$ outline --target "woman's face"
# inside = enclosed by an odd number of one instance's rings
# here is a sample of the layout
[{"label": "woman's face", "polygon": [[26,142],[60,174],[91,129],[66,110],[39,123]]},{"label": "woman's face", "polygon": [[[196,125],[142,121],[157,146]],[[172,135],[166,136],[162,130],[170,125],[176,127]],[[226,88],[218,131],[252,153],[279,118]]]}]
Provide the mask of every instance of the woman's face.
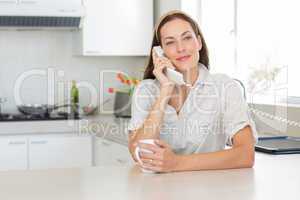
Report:
[{"label": "woman's face", "polygon": [[202,47],[200,36],[196,36],[196,35],[190,24],[186,21],[181,19],[175,19],[168,22],[161,27],[160,32],[162,47],[166,56],[168,57],[175,66],[178,71],[185,72],[194,67],[196,67],[199,60],[199,51]]}]

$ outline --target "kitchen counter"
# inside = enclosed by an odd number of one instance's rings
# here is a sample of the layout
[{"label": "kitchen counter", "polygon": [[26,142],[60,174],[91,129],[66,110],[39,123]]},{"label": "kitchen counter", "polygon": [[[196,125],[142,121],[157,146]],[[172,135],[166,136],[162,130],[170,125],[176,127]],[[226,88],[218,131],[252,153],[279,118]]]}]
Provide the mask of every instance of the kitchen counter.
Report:
[{"label": "kitchen counter", "polygon": [[[111,199],[128,199],[132,200],[149,199],[164,199],[162,200],[191,199],[241,199],[299,199],[300,195],[300,175],[299,171],[300,163],[300,155],[281,155],[273,156],[256,152],[256,163],[254,168],[248,169],[219,170],[187,172],[163,174],[142,174],[136,165],[127,165],[121,166],[109,165],[86,168],[36,170],[13,171],[0,172],[0,198],[12,200],[20,199],[25,200],[45,200],[49,199],[63,200],[67,199],[78,200]],[[97,116],[86,117],[71,126],[72,122],[62,121],[48,123],[42,122],[26,123],[28,122],[12,122],[0,124],[0,130],[5,126],[9,126],[10,132],[5,131],[0,134],[24,134],[24,128],[22,124],[28,125],[28,133],[36,134],[49,133],[49,129],[43,129],[50,126],[50,130],[56,133],[59,132],[76,131],[79,133],[87,133],[125,145],[127,144],[127,136],[126,131],[129,119],[116,118],[112,115],[95,115]],[[67,122],[68,128],[64,127]]]},{"label": "kitchen counter", "polygon": [[128,140],[126,132],[129,119],[127,118],[117,118],[110,114],[97,114],[99,115],[88,116],[84,116],[79,120],[57,120],[27,121],[5,122],[0,122],[0,136],[19,135],[29,135],[53,134],[61,133],[63,134],[68,133],[87,134],[94,135],[108,139],[121,144],[126,145]]},{"label": "kitchen counter", "polygon": [[39,121],[18,121],[0,122],[0,136],[3,135],[14,135],[33,134],[63,133],[74,132],[78,132],[80,126],[81,120],[43,120]]},{"label": "kitchen counter", "polygon": [[14,200],[18,199],[27,200],[65,200],[69,199],[76,200],[116,199],[129,200],[136,200],[147,199],[151,200],[201,199],[236,200],[259,199],[263,200],[270,199],[274,200],[285,199],[299,199],[300,195],[300,175],[299,171],[300,163],[300,155],[281,155],[273,156],[260,153],[257,153],[255,168],[245,169],[219,170],[187,172],[160,174],[142,174],[136,165],[122,166],[112,166],[94,167],[78,169],[60,169],[42,170],[14,171],[0,172],[0,195],[1,199]]},{"label": "kitchen counter", "polygon": [[117,143],[127,146],[128,142],[127,128],[130,120],[130,118],[117,118],[113,115],[109,114],[102,114],[98,115],[86,117],[81,121],[81,125],[80,132],[84,134],[87,133],[95,135],[98,137],[104,138]]}]

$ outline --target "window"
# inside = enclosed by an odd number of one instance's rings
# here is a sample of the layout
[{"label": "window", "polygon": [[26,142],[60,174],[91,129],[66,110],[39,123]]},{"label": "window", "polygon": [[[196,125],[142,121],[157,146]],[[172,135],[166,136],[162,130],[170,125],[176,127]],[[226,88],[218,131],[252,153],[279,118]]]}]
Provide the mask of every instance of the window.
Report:
[{"label": "window", "polygon": [[229,0],[224,1],[214,0],[201,0],[201,27],[209,49],[212,72],[219,72],[228,74],[232,77],[240,79],[245,85],[247,90],[247,100],[253,103],[278,104],[300,104],[300,90],[298,86],[299,82],[300,66],[299,52],[300,42],[300,28],[298,24],[300,17],[299,7],[297,1],[291,0]]}]

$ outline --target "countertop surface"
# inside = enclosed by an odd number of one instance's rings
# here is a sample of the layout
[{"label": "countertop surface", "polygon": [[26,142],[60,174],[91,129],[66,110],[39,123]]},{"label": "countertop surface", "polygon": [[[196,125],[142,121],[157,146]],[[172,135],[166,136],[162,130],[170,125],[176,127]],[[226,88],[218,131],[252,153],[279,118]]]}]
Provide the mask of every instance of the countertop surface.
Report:
[{"label": "countertop surface", "polygon": [[201,199],[236,200],[259,199],[263,200],[270,199],[274,200],[285,199],[299,199],[300,195],[300,155],[281,155],[273,156],[260,153],[256,153],[256,163],[254,168],[242,169],[201,171],[173,173],[159,174],[143,174],[136,165],[118,166],[102,166],[78,169],[60,169],[17,171],[0,172],[0,199],[13,200],[19,199],[24,200],[68,200],[88,200],[109,199],[136,200],[147,199],[152,200]]},{"label": "countertop surface", "polygon": [[[129,200],[152,199],[172,200],[181,199],[226,199],[230,200],[239,199],[260,199],[264,200],[269,199],[299,199],[300,195],[300,154],[296,155],[269,155],[260,153],[256,153],[256,163],[254,168],[246,169],[218,170],[186,172],[162,174],[143,174],[136,165],[116,166],[101,166],[86,168],[62,169],[35,170],[17,171],[4,171],[0,172],[0,199],[14,200],[18,199],[27,200],[65,200],[69,199],[76,200],[115,199]],[[67,132],[89,133],[121,144],[126,145],[127,141],[126,129],[128,124],[129,119],[116,118],[111,115],[99,115],[84,118],[78,121],[36,122],[31,123],[23,122],[16,122],[0,123],[0,135],[36,134]]]},{"label": "countertop surface", "polygon": [[67,133],[80,134],[86,134],[95,135],[113,140],[118,143],[127,144],[127,134],[126,132],[129,120],[128,118],[117,118],[110,114],[97,114],[99,115],[88,116],[84,116],[79,120],[57,120],[29,121],[4,122],[0,122],[0,136],[28,135],[55,134],[63,134]]}]

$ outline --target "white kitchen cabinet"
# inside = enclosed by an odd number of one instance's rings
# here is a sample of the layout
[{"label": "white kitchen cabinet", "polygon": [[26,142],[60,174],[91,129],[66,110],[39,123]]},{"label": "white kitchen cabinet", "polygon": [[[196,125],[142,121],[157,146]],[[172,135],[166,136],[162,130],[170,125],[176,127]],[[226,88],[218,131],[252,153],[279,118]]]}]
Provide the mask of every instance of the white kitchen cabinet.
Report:
[{"label": "white kitchen cabinet", "polygon": [[86,16],[84,20],[83,28],[80,32],[74,33],[75,54],[90,56],[144,56],[149,54],[152,39],[153,29],[153,0],[109,0],[111,1],[103,0],[85,0],[84,2],[86,9]]},{"label": "white kitchen cabinet", "polygon": [[17,4],[18,0],[0,0],[0,6],[11,5]]},{"label": "white kitchen cabinet", "polygon": [[27,5],[31,6],[33,5],[42,7],[46,7],[51,6],[51,8],[55,7],[60,8],[68,8],[72,7],[73,8],[80,7],[82,4],[82,0],[71,0],[73,1],[67,0],[20,0],[18,1],[19,5]]},{"label": "white kitchen cabinet", "polygon": [[96,138],[95,141],[95,164],[96,166],[111,165],[115,165],[113,166],[120,165],[125,165],[132,164],[134,163],[129,152],[127,147],[123,145],[104,139],[100,138]]},{"label": "white kitchen cabinet", "polygon": [[63,135],[62,136],[56,135],[54,136],[50,135],[48,136],[38,136],[30,137],[29,142],[29,168],[32,169],[55,168],[85,167],[92,166],[92,140],[91,136],[83,136],[73,135],[69,136]]},{"label": "white kitchen cabinet", "polygon": [[27,138],[23,137],[1,137],[0,140],[0,170],[21,169],[26,169],[28,164],[27,159]]},{"label": "white kitchen cabinet", "polygon": [[45,2],[46,2],[48,1],[38,0],[19,0],[19,4],[22,5],[31,5],[29,6],[34,5],[42,5],[44,1]]}]

